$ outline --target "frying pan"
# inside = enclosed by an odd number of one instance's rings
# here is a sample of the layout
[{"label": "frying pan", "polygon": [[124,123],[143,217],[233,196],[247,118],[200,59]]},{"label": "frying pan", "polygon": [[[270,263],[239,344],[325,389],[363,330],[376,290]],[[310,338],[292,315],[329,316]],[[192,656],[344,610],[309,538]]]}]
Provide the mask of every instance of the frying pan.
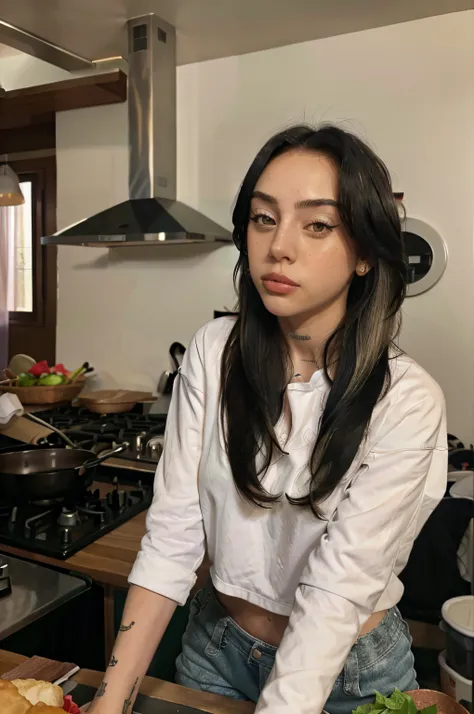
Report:
[{"label": "frying pan", "polygon": [[81,449],[49,448],[24,449],[0,453],[0,499],[15,504],[31,501],[56,499],[85,489],[91,482],[95,467],[106,459],[127,449],[129,444],[125,442],[118,447],[99,456],[90,451]]},{"label": "frying pan", "polygon": [[165,371],[161,377],[158,386],[158,393],[161,395],[170,395],[173,389],[173,385],[182,361],[184,355],[187,349],[179,342],[173,342],[169,349],[169,352],[174,368],[173,372]]}]

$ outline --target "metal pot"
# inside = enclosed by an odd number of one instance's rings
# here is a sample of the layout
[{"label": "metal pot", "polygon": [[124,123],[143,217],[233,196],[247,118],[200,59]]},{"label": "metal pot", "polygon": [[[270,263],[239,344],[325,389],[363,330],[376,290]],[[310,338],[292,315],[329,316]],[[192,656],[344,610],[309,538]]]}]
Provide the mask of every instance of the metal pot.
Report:
[{"label": "metal pot", "polygon": [[96,466],[110,457],[127,449],[129,444],[125,442],[116,448],[99,456],[90,451],[79,449],[52,448],[22,449],[0,454],[0,499],[16,504],[28,501],[50,500],[65,496],[75,491],[80,491],[86,488],[90,483]]}]

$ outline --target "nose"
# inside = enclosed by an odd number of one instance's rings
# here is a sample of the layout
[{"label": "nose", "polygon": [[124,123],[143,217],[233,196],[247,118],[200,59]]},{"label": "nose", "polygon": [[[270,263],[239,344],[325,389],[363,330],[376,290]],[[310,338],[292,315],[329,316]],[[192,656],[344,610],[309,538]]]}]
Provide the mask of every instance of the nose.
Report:
[{"label": "nose", "polygon": [[296,256],[295,233],[290,224],[286,224],[281,222],[273,233],[269,251],[272,258],[277,262],[286,261],[290,263],[295,262]]}]

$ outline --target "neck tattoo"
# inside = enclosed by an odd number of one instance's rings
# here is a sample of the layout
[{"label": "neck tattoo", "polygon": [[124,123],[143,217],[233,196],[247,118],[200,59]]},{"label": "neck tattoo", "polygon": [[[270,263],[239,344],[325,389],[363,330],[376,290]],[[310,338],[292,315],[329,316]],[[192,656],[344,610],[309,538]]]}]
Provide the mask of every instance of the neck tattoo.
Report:
[{"label": "neck tattoo", "polygon": [[294,332],[290,332],[288,335],[291,339],[303,341],[308,341],[312,338],[308,335],[302,335]]}]

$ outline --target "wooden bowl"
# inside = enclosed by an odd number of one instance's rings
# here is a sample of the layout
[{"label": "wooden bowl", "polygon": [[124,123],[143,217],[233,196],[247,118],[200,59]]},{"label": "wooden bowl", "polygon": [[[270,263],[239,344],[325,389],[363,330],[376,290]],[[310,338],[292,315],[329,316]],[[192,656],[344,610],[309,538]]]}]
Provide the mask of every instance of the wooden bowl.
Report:
[{"label": "wooden bowl", "polygon": [[97,402],[90,400],[84,400],[80,399],[80,405],[86,407],[90,412],[105,415],[129,412],[136,406],[137,402]]},{"label": "wooden bowl", "polygon": [[90,392],[84,395],[79,399],[79,403],[87,408],[89,411],[103,415],[118,413],[122,413],[130,411],[135,407],[137,403],[151,403],[157,400],[152,394],[148,392],[128,390],[98,390],[100,391]]},{"label": "wooden bowl", "polygon": [[406,692],[411,696],[419,710],[432,705],[435,704],[437,708],[437,714],[468,714],[468,713],[465,707],[445,693],[426,689],[421,689],[417,690]]},{"label": "wooden bowl", "polygon": [[23,387],[4,385],[0,385],[0,391],[15,394],[23,405],[48,405],[69,402],[76,398],[84,388],[85,384],[85,378],[79,378],[71,384],[65,384],[53,386],[39,386]]}]

